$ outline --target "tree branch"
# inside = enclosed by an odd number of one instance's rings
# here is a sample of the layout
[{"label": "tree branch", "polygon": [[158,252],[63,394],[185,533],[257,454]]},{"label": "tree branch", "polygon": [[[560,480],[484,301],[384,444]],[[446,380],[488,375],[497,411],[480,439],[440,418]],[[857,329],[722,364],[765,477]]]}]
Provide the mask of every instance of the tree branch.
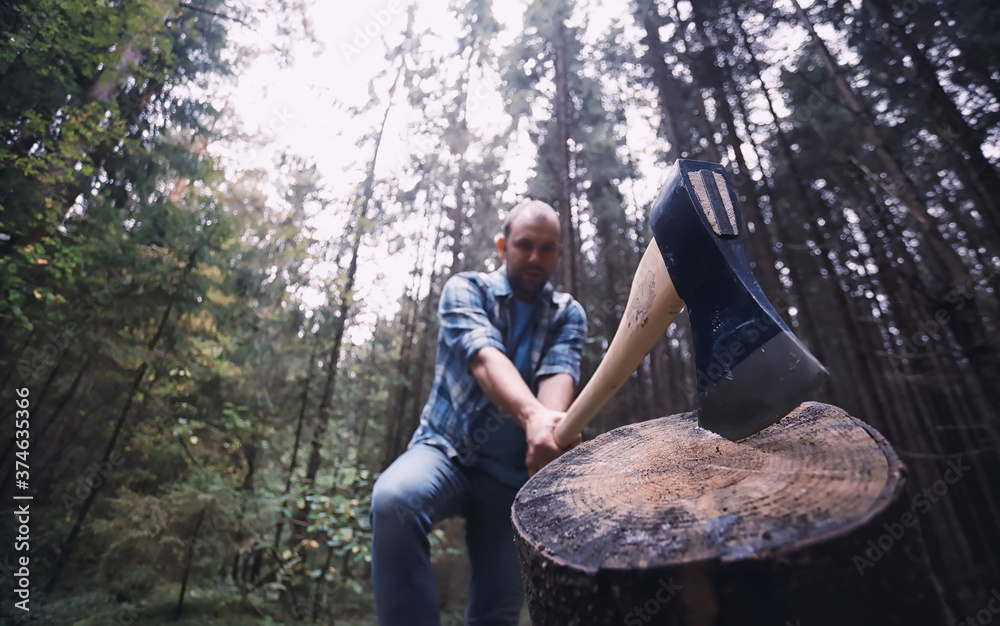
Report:
[{"label": "tree branch", "polygon": [[240,19],[218,12],[202,7],[195,6],[189,3],[181,1],[179,6],[193,10],[238,23],[249,28],[251,26]]}]

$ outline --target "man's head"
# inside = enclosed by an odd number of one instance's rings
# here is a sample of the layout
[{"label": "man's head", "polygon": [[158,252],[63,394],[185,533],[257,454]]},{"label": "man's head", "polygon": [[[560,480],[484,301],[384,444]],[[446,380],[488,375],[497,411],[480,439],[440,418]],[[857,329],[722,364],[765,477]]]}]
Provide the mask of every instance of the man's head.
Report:
[{"label": "man's head", "polygon": [[553,208],[544,202],[529,200],[516,205],[507,215],[503,224],[503,233],[496,241],[499,257],[506,263],[506,272],[515,296],[522,301],[530,301],[544,285],[554,270],[560,255],[561,230],[558,215]]}]

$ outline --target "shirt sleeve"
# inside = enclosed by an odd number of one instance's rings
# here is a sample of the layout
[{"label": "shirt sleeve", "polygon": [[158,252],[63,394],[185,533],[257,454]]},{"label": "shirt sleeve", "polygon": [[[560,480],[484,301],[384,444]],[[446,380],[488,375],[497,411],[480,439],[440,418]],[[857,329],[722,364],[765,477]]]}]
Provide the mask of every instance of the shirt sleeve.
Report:
[{"label": "shirt sleeve", "polygon": [[570,374],[577,385],[580,381],[580,364],[584,342],[587,332],[587,320],[582,306],[574,300],[568,308],[561,324],[554,325],[553,331],[557,333],[554,343],[543,356],[536,377],[562,373]]},{"label": "shirt sleeve", "polygon": [[482,348],[492,346],[503,352],[504,348],[500,332],[491,322],[487,313],[485,300],[482,292],[474,283],[464,276],[456,275],[447,281],[442,291],[439,306],[440,331],[445,345],[459,357],[463,366],[467,367],[470,359]]}]

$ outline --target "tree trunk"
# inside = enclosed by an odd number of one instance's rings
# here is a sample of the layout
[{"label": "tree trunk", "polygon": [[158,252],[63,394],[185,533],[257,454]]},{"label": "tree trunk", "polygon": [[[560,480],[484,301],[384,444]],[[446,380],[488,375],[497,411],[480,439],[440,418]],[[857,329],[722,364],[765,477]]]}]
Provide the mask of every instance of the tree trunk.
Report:
[{"label": "tree trunk", "polygon": [[[383,471],[401,454],[404,448],[404,435],[412,434],[406,408],[414,391],[419,393],[420,388],[413,385],[415,379],[413,352],[416,345],[423,342],[419,327],[433,294],[433,285],[437,275],[438,252],[443,233],[443,211],[439,216],[437,227],[433,230],[437,234],[432,244],[433,252],[432,270],[430,279],[431,289],[426,298],[420,299],[420,293],[426,265],[427,238],[421,237],[419,241],[418,261],[412,273],[413,278],[409,294],[406,298],[406,311],[400,317],[403,321],[400,355],[398,361],[398,375],[392,401],[388,410],[384,452],[381,466]],[[453,240],[452,248],[453,266],[457,262],[459,251]],[[419,371],[427,368],[427,363],[417,361],[416,367]]]},{"label": "tree trunk", "polygon": [[[712,90],[716,104],[716,116],[726,126],[720,135],[734,155],[735,163],[730,164],[732,179],[737,191],[747,226],[745,238],[747,254],[762,288],[782,316],[787,320],[788,312],[784,289],[780,281],[768,229],[761,211],[761,204],[754,180],[742,151],[742,141],[738,134],[735,116],[728,98],[726,80],[722,67],[729,71],[729,63],[724,53],[712,41],[712,35],[706,31],[704,24],[719,22],[718,12],[707,13],[704,3],[692,2],[696,30],[702,38],[705,52],[690,66],[696,83]],[[730,72],[730,90],[735,91],[734,98],[739,99],[739,90],[734,88],[732,76]],[[724,48],[736,45],[731,39],[719,42]],[[720,152],[727,153],[726,145],[720,145]],[[707,103],[703,108],[708,109]]]},{"label": "tree trunk", "polygon": [[[313,376],[315,364],[318,357],[318,352],[315,348],[310,354],[306,377],[303,386],[292,453],[287,476],[282,507],[282,512],[275,530],[274,543],[275,549],[279,545],[286,511],[291,497],[291,489],[294,476],[298,466],[298,454],[301,443],[301,437],[309,396],[309,390]],[[260,550],[255,558],[252,575],[252,579],[256,581],[259,575],[262,556]]]},{"label": "tree trunk", "polygon": [[[417,354],[407,372],[408,385],[399,405],[401,433],[406,433],[408,439],[418,426],[423,406],[420,402],[420,397],[426,397],[430,390],[426,389],[428,373],[433,375],[434,369],[430,355],[436,347],[437,331],[434,323],[439,301],[434,288],[439,276],[438,265],[440,234],[435,240],[431,265],[432,270],[428,280],[429,290],[426,296],[418,302],[412,331],[414,335]],[[387,467],[395,457],[391,458],[385,457],[383,469]],[[399,455],[404,451],[405,445],[401,439],[398,449]],[[441,233],[440,220],[436,232]]]},{"label": "tree trunk", "polygon": [[[402,335],[402,344],[398,361],[398,373],[392,402],[389,406],[382,468],[383,472],[401,452],[405,418],[403,410],[412,387],[411,373],[412,369],[412,352],[418,336],[417,329],[419,304],[416,299],[419,289],[413,289],[413,296],[407,298],[405,314],[399,316],[403,320]],[[417,271],[422,279],[422,266],[418,266]],[[419,364],[418,367],[425,367],[427,364]]]},{"label": "tree trunk", "polygon": [[[45,589],[46,592],[52,592],[75,546],[76,540],[86,518],[100,491],[101,486],[107,483],[102,483],[96,487],[91,489],[81,505],[75,521],[67,538],[61,545]],[[159,322],[155,333],[147,345],[147,350],[151,352],[156,348],[167,329],[167,325],[172,311],[179,298],[180,291],[190,273],[194,269],[197,256],[202,248],[207,246],[215,230],[213,227],[208,233],[204,244],[197,246],[189,255],[178,282],[178,287],[174,292]],[[133,402],[138,393],[141,383],[150,367],[150,361],[145,361],[137,371],[122,409],[117,419],[111,436],[105,448],[101,461],[102,466],[107,463],[118,442],[119,437],[128,417]]]},{"label": "tree trunk", "polygon": [[[915,38],[902,28],[886,28],[890,35],[900,45],[887,47],[898,51],[898,57],[909,56],[923,92],[933,104],[933,110],[939,119],[937,132],[945,144],[956,143],[959,147],[960,161],[968,161],[968,168],[959,167],[956,173],[976,195],[981,207],[980,212],[995,234],[1000,233],[1000,210],[997,203],[1000,198],[1000,177],[981,149],[986,138],[985,133],[971,126],[941,84],[937,69],[927,56],[928,48],[919,46]],[[873,25],[877,28],[882,24],[890,24],[889,19],[895,10],[890,0],[867,0],[864,4],[871,16]]]},{"label": "tree trunk", "polygon": [[827,69],[845,103],[858,122],[891,182],[890,194],[897,198],[915,220],[931,253],[922,256],[930,269],[935,261],[941,261],[943,269],[931,269],[936,278],[937,315],[942,315],[965,355],[974,366],[993,405],[1000,404],[1000,395],[996,388],[1000,375],[1000,363],[995,355],[980,313],[980,305],[976,297],[978,280],[972,276],[959,254],[945,239],[937,226],[938,220],[929,213],[927,204],[886,143],[869,109],[854,92],[824,42],[817,34],[810,19],[796,0],[791,0],[801,23],[809,33]]},{"label": "tree trunk", "polygon": [[862,129],[866,139],[872,146],[875,153],[891,181],[893,194],[916,221],[918,226],[925,236],[929,245],[944,265],[947,275],[944,279],[952,285],[965,285],[970,274],[959,256],[945,240],[937,227],[937,220],[930,215],[926,202],[887,145],[868,108],[850,86],[823,40],[818,36],[808,16],[796,0],[791,0],[801,23],[809,33],[825,65],[827,72],[834,81],[842,98]]},{"label": "tree trunk", "polygon": [[418,321],[413,332],[418,333],[418,352],[414,362],[416,371],[412,386],[408,390],[405,401],[401,406],[401,410],[404,416],[403,427],[411,435],[417,428],[423,405],[419,402],[419,398],[426,397],[430,390],[426,389],[428,374],[433,375],[434,369],[431,354],[436,348],[436,340],[437,336],[434,325],[435,315],[438,307],[439,297],[435,297],[433,286],[437,279],[438,274],[436,268],[432,273],[430,279],[431,289],[426,297],[421,301],[418,313]]},{"label": "tree trunk", "polygon": [[[36,330],[32,328],[25,340],[16,351],[16,356],[12,356],[9,361],[10,364],[0,384],[0,389],[7,389],[7,386],[14,373],[19,370],[19,362],[24,353],[30,345],[36,334]],[[34,373],[30,376],[30,380],[22,380],[26,384],[31,383],[35,375]],[[5,402],[5,405],[13,404],[12,400],[17,396],[12,394],[9,399],[12,401]],[[13,350],[7,355],[13,355],[15,351]],[[4,419],[9,416],[8,414]]]},{"label": "tree trunk", "polygon": [[569,145],[569,129],[571,125],[570,98],[568,79],[568,66],[565,21],[567,17],[568,9],[564,0],[555,12],[556,24],[552,43],[556,90],[554,114],[557,132],[558,172],[558,204],[557,209],[560,216],[563,254],[562,263],[564,290],[579,297],[577,261],[577,248],[571,202],[571,183]]},{"label": "tree trunk", "polygon": [[194,557],[195,547],[197,543],[198,535],[206,514],[206,509],[204,506],[199,512],[191,540],[188,544],[185,566],[182,576],[181,585],[179,593],[177,605],[175,611],[174,620],[180,619],[182,613],[187,584]]},{"label": "tree trunk", "polygon": [[52,413],[49,419],[41,430],[37,436],[38,440],[44,440],[45,436],[51,427],[58,419],[76,393],[85,374],[89,369],[92,357],[87,357],[72,382],[68,390],[62,397],[59,403]]},{"label": "tree trunk", "polygon": [[513,520],[533,625],[606,624],[734,625],[803,623],[812,625],[944,623],[937,597],[924,568],[917,564],[921,541],[909,500],[901,498],[905,470],[892,448],[877,431],[834,406],[807,402],[779,423],[740,442],[731,442],[697,427],[696,413],[685,413],[617,429],[579,446],[545,468],[523,487],[513,505]]},{"label": "tree trunk", "polygon": [[468,147],[472,143],[472,138],[469,133],[467,121],[467,110],[469,91],[469,84],[472,70],[473,62],[477,55],[475,51],[470,48],[466,61],[465,71],[462,77],[459,91],[458,116],[458,134],[463,138],[460,144],[461,148],[457,153],[452,148],[452,154],[458,158],[456,170],[457,176],[454,192],[455,208],[449,211],[452,223],[451,238],[452,270],[456,273],[463,271],[466,266],[466,261],[463,251],[463,235],[467,220],[466,193],[465,184],[468,176],[466,158]]},{"label": "tree trunk", "polygon": [[[90,362],[90,358],[88,358],[72,382],[68,391],[63,395],[62,399],[53,412],[50,418],[41,428],[37,435],[32,436],[38,441],[46,441],[45,436],[52,425],[57,419],[69,401],[75,394],[83,377],[89,366]],[[0,456],[0,467],[8,467],[7,462],[8,455],[14,450],[15,438],[11,438],[7,446]],[[0,494],[6,493],[7,481],[13,474],[4,476],[0,483]],[[36,406],[35,415],[40,415]],[[41,398],[43,399],[47,396],[41,393]],[[38,464],[35,468],[45,467]],[[11,407],[17,406],[11,401]],[[36,477],[41,473],[36,471]]]},{"label": "tree trunk", "polygon": [[[716,129],[712,126],[709,116],[709,112],[702,94],[702,85],[695,79],[688,90],[687,98],[695,106],[688,106],[684,112],[687,116],[686,123],[696,130],[696,136],[692,136],[689,141],[691,152],[691,157],[712,162],[721,163],[722,159],[716,140]],[[677,24],[679,29],[679,35],[683,40],[685,49],[690,53],[687,57],[688,64],[686,69],[693,74],[696,72],[695,66],[705,62],[702,56],[693,51],[700,43],[706,43],[691,39],[692,30],[689,26],[690,22],[682,16],[675,2],[670,4],[671,20]]]},{"label": "tree trunk", "polygon": [[[341,294],[341,302],[329,358],[326,364],[327,372],[322,399],[310,442],[310,452],[306,465],[305,483],[308,489],[313,489],[322,461],[321,453],[326,438],[331,412],[341,345],[346,325],[346,318],[352,299],[357,263],[357,253],[360,246],[362,216],[357,227],[354,252],[348,273],[347,283]],[[303,507],[295,509],[292,518],[289,546],[294,547],[305,537],[311,505],[311,498],[305,497]]]},{"label": "tree trunk", "polygon": [[[403,73],[404,64],[400,64],[393,82],[389,90],[388,99],[379,130],[375,138],[373,154],[369,164],[361,195],[358,201],[358,214],[355,226],[350,263],[347,270],[345,283],[340,295],[340,302],[334,335],[327,363],[327,374],[318,416],[314,427],[306,470],[305,483],[309,488],[313,488],[321,463],[321,453],[327,430],[331,412],[341,346],[347,322],[347,316],[353,303],[354,289],[360,248],[369,212],[373,205],[375,170],[381,143],[396,88]],[[304,507],[294,510],[289,545],[294,547],[305,536],[311,505],[311,500],[306,497]]]},{"label": "tree trunk", "polygon": [[659,12],[658,6],[655,0],[641,0],[635,4],[636,21],[642,24],[644,31],[642,42],[646,47],[643,57],[643,62],[649,69],[651,80],[656,89],[660,107],[660,116],[663,122],[662,131],[670,146],[670,151],[663,156],[666,161],[672,161],[687,154],[687,142],[683,140],[677,117],[673,112],[673,108],[676,104],[676,96],[680,91],[680,87],[665,60],[666,49],[658,31],[666,22]]}]

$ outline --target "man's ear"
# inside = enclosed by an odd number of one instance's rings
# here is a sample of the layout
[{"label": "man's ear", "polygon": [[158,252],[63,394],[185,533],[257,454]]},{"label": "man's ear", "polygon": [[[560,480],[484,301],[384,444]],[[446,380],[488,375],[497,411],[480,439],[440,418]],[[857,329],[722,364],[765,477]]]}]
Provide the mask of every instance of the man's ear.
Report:
[{"label": "man's ear", "polygon": [[505,261],[505,241],[502,234],[497,236],[495,242],[497,253],[501,261]]}]

